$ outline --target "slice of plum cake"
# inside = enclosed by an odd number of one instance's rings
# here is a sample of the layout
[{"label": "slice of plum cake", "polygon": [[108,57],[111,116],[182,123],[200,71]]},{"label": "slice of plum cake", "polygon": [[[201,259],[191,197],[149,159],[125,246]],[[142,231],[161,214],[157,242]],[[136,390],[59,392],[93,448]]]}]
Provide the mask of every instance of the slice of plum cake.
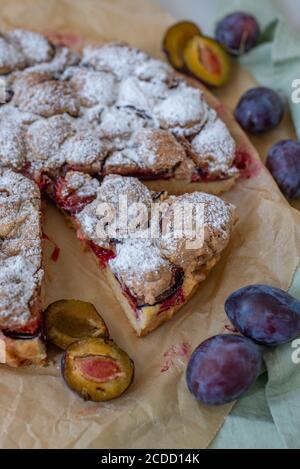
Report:
[{"label": "slice of plum cake", "polygon": [[40,192],[35,183],[19,174],[8,170],[0,172],[0,363],[16,366],[24,364],[41,364],[46,357],[44,345],[42,339],[42,311],[41,290],[43,277],[41,235],[41,205]]},{"label": "slice of plum cake", "polygon": [[[138,336],[144,336],[172,317],[189,299],[219,260],[229,241],[236,218],[236,208],[217,197],[202,193],[187,194],[179,197],[152,192],[136,178],[113,175],[105,177],[102,183],[86,174],[70,171],[64,177],[60,177],[48,191],[55,202],[70,219],[77,232],[78,238],[93,251],[106,275],[107,280],[133,328]],[[189,208],[185,221],[195,231],[178,231],[174,222],[178,208]]]}]

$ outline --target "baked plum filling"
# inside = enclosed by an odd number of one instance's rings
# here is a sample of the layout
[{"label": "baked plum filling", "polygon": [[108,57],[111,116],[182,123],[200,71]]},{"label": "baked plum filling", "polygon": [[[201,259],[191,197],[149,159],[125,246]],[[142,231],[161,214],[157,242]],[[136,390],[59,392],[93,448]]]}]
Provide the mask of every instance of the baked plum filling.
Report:
[{"label": "baked plum filling", "polygon": [[130,305],[134,311],[138,320],[140,315],[139,313],[143,308],[159,306],[160,308],[158,314],[159,314],[173,307],[183,304],[185,301],[183,290],[184,272],[180,269],[174,269],[174,281],[171,287],[156,299],[157,300],[153,305],[145,304],[142,300],[138,298],[131,292],[127,286],[121,283],[117,276],[115,277],[122,289],[124,295],[127,299]]},{"label": "baked plum filling", "polygon": [[234,164],[236,168],[237,168],[239,172],[240,178],[244,179],[248,179],[256,177],[260,173],[262,166],[258,160],[254,159],[247,149],[239,148],[237,150]]},{"label": "baked plum filling", "polygon": [[223,174],[215,175],[210,174],[204,170],[199,168],[195,170],[192,176],[191,181],[192,182],[210,182],[221,181],[225,180],[230,179],[231,176],[227,174]]},{"label": "baked plum filling", "polygon": [[131,177],[135,177],[141,180],[147,181],[156,180],[170,180],[173,176],[173,172],[170,171],[154,172],[148,169],[137,168],[135,169],[123,167],[118,167],[116,171],[112,170],[104,171],[102,176],[106,176],[115,173],[119,175]]},{"label": "baked plum filling", "polygon": [[103,248],[94,243],[94,242],[91,241],[87,243],[98,259],[100,264],[100,267],[104,269],[108,266],[109,261],[115,258],[117,256],[116,255],[113,250]]},{"label": "baked plum filling", "polygon": [[73,215],[77,214],[83,210],[85,206],[91,203],[95,200],[95,196],[86,196],[82,197],[78,195],[75,191],[70,191],[67,195],[66,187],[65,178],[61,176],[57,180],[55,184],[55,200],[59,207],[69,214]]},{"label": "baked plum filling", "polygon": [[2,330],[3,334],[7,337],[14,340],[31,340],[40,336],[42,332],[42,323],[40,318],[34,318],[24,326],[18,328],[12,329],[6,329]]}]

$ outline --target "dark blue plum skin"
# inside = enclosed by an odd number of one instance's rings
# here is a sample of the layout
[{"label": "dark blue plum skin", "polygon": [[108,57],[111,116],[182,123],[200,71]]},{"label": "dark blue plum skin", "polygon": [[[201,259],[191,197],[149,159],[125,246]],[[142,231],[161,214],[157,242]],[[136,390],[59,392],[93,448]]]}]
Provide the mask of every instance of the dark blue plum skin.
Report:
[{"label": "dark blue plum skin", "polygon": [[290,140],[285,140],[280,142],[279,142],[270,149],[267,160],[267,167],[271,173],[286,198],[295,199],[300,197],[300,143]]},{"label": "dark blue plum skin", "polygon": [[209,406],[218,406],[227,404],[236,400],[246,393],[256,381],[262,369],[262,352],[260,347],[247,338],[236,335],[227,334],[213,337],[201,344],[193,353],[191,357],[187,368],[186,377],[187,384],[190,391],[199,402]]},{"label": "dark blue plum skin", "polygon": [[233,324],[242,334],[260,344],[268,346],[276,346],[290,342],[300,335],[300,303],[294,298],[282,290],[265,285],[253,285],[241,289],[230,295],[225,304],[225,310],[228,317]]},{"label": "dark blue plum skin", "polygon": [[235,12],[225,17],[220,21],[218,23],[216,27],[215,37],[226,49],[231,55],[238,56],[248,52],[257,45],[260,35],[260,27],[255,17],[244,12]]},{"label": "dark blue plum skin", "polygon": [[243,95],[238,104],[235,113],[235,117],[236,119],[243,129],[252,134],[259,134],[270,131],[278,126],[282,119],[284,114],[284,103],[280,96],[274,91],[268,88],[262,87],[258,87],[249,90]]}]

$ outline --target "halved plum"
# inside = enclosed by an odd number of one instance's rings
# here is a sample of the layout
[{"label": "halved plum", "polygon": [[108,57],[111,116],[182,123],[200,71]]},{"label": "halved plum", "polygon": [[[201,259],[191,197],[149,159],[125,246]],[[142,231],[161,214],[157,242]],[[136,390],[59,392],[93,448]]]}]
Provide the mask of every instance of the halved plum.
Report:
[{"label": "halved plum", "polygon": [[174,68],[178,70],[185,70],[185,64],[183,56],[184,49],[188,41],[194,37],[201,35],[201,31],[197,25],[192,22],[187,21],[183,21],[175,24],[168,29],[164,37],[163,42],[163,49],[169,61]]},{"label": "halved plum", "polygon": [[72,344],[66,351],[62,359],[62,372],[65,380],[69,387],[85,400],[97,402],[108,401],[121,396],[129,387],[133,381],[134,375],[134,366],[133,362],[126,353],[122,350],[111,340],[95,338],[89,338]]},{"label": "halved plum", "polygon": [[196,36],[187,43],[184,52],[184,60],[187,68],[192,75],[206,84],[217,87],[224,85],[228,80],[230,72],[230,60],[229,56],[221,45],[216,41],[210,38],[201,36]]},{"label": "halved plum", "polygon": [[61,300],[50,305],[45,312],[45,331],[48,341],[65,351],[71,344],[77,341],[88,337],[108,338],[109,334],[107,326],[95,308],[91,303],[75,300]]}]

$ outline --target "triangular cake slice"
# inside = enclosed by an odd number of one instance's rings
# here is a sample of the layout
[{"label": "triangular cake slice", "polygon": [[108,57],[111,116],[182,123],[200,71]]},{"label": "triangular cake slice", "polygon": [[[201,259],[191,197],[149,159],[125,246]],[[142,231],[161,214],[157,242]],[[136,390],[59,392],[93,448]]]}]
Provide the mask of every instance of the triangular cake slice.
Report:
[{"label": "triangular cake slice", "polygon": [[[94,252],[106,274],[108,282],[131,324],[138,336],[144,336],[172,317],[189,299],[219,260],[229,241],[236,218],[235,208],[218,197],[202,193],[187,194],[179,197],[152,192],[136,178],[124,177],[115,175],[107,176],[102,183],[83,173],[69,172],[61,178],[48,191],[55,202],[71,219],[79,238]],[[174,230],[174,216],[179,207],[190,210],[185,213],[185,225],[193,228],[192,232]],[[124,220],[125,200],[127,204],[126,225],[120,223]],[[115,226],[113,220],[121,221]]]},{"label": "triangular cake slice", "polygon": [[43,276],[41,238],[41,202],[39,189],[35,183],[19,174],[9,171],[0,172],[0,261],[1,265],[0,274],[0,363],[16,366],[23,364],[41,363],[46,357],[45,349],[42,340],[42,312],[41,289]]}]

